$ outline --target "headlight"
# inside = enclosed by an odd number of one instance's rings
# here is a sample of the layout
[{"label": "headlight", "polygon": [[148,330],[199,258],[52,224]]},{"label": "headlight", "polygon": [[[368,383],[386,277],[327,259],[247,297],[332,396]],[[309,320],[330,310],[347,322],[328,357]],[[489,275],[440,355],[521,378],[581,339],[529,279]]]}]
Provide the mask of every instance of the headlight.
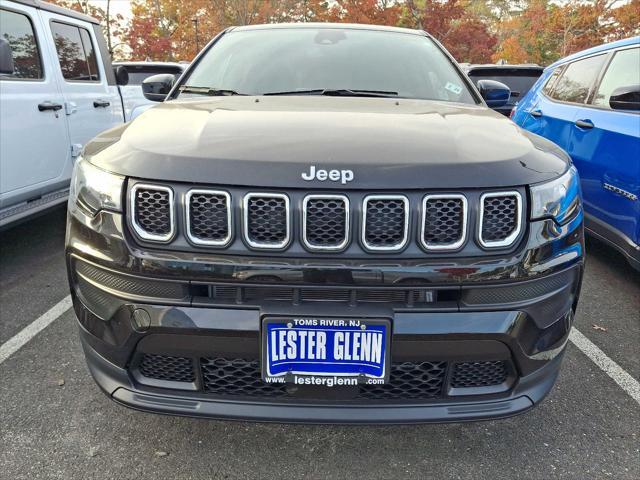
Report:
[{"label": "headlight", "polygon": [[72,177],[70,191],[70,197],[73,202],[93,215],[103,209],[115,211],[122,211],[122,193],[124,177],[107,172],[94,166],[80,156],[75,165]]},{"label": "headlight", "polygon": [[544,218],[553,218],[558,223],[562,225],[571,220],[579,211],[581,200],[579,178],[576,168],[572,165],[569,170],[563,175],[555,180],[541,184],[535,185],[531,187],[532,204],[532,211],[531,216],[533,220]]}]

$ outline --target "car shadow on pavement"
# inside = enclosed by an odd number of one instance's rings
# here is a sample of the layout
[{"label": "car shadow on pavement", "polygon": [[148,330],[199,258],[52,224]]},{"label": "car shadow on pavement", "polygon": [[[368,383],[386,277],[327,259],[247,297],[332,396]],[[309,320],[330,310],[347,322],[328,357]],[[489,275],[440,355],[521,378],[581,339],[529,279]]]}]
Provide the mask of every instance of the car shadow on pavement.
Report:
[{"label": "car shadow on pavement", "polygon": [[607,265],[607,268],[615,270],[619,274],[627,278],[628,280],[633,281],[640,285],[640,272],[632,267],[627,261],[624,256],[612,247],[597,239],[587,236],[586,239],[586,250],[587,254],[586,261],[588,266],[589,262],[593,261]]}]

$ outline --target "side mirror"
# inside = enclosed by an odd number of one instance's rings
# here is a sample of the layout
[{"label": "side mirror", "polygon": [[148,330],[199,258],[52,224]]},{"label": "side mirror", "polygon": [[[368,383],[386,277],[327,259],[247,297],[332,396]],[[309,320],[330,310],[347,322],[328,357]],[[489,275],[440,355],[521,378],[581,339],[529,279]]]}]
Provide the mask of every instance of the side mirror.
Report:
[{"label": "side mirror", "polygon": [[117,85],[123,86],[127,85],[129,81],[129,77],[127,69],[124,66],[120,65],[115,68],[114,71],[115,76]]},{"label": "side mirror", "polygon": [[14,65],[11,48],[9,42],[4,38],[0,37],[0,74],[12,75],[14,72]]},{"label": "side mirror", "polygon": [[640,84],[637,85],[625,86],[615,89],[612,93],[609,100],[609,104],[612,109],[619,110],[640,110]]},{"label": "side mirror", "polygon": [[477,86],[482,97],[490,108],[497,108],[506,105],[510,97],[510,88],[501,82],[484,79],[477,82]]},{"label": "side mirror", "polygon": [[161,102],[165,100],[166,97],[172,88],[176,80],[175,74],[159,74],[148,77],[142,82],[143,95],[149,100],[157,102]]}]

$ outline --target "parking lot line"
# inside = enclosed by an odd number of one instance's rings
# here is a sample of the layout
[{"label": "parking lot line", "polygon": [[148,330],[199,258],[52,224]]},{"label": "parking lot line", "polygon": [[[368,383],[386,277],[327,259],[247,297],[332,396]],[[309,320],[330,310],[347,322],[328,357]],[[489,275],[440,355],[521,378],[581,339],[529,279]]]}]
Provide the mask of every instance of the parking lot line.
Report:
[{"label": "parking lot line", "polygon": [[[609,357],[598,347],[574,327],[570,334],[570,341],[577,347],[592,361],[611,378],[629,395],[640,405],[640,383]],[[68,295],[46,312],[6,342],[0,346],[0,365],[40,332],[72,307],[71,297]]]},{"label": "parking lot line", "polygon": [[67,296],[38,318],[6,342],[0,346],[0,365],[14,353],[27,343],[41,331],[63,314],[73,305],[69,294]]},{"label": "parking lot line", "polygon": [[574,327],[570,333],[570,340],[576,346],[586,355],[602,370],[610,377],[628,394],[640,405],[640,383],[609,357],[598,347]]}]

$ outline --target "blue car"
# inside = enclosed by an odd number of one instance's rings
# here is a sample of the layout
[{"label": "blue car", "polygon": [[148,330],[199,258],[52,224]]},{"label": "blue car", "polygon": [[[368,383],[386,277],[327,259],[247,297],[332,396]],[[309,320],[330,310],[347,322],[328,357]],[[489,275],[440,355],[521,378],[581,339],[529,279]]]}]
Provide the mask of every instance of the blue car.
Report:
[{"label": "blue car", "polygon": [[555,142],[570,155],[580,174],[586,217],[585,227],[589,233],[617,248],[635,268],[640,269],[640,37],[634,37],[585,50],[560,60],[546,68],[537,82],[512,112],[512,120],[522,127]]}]

